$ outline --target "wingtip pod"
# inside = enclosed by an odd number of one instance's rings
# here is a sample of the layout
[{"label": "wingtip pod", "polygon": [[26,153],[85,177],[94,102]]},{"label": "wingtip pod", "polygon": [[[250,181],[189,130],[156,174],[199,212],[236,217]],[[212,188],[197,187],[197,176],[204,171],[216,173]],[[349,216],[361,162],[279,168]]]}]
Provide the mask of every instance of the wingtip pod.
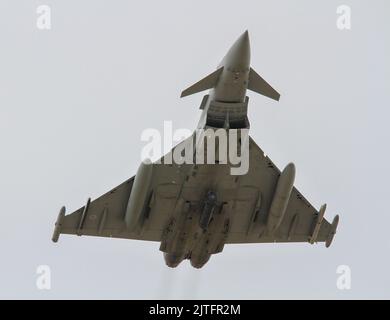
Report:
[{"label": "wingtip pod", "polygon": [[336,215],[333,220],[331,225],[331,229],[326,240],[325,247],[326,245],[326,248],[330,247],[331,244],[333,240],[334,236],[336,233],[337,228],[339,221],[339,215]]},{"label": "wingtip pod", "polygon": [[65,206],[64,206],[61,208],[56,221],[54,231],[52,237],[52,241],[56,243],[58,240],[60,235],[63,218],[64,218],[66,210]]}]

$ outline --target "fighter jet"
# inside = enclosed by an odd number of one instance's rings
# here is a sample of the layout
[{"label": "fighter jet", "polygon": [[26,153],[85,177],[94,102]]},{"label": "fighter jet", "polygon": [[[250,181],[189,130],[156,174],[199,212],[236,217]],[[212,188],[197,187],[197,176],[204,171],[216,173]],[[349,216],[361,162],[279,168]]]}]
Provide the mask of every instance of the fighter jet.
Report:
[{"label": "fighter jet", "polygon": [[[232,174],[233,162],[216,156],[214,163],[163,162],[167,155],[161,161],[141,163],[137,174],[93,201],[89,198],[86,205],[67,216],[63,206],[56,221],[52,241],[57,242],[61,234],[67,234],[119,238],[160,242],[160,247],[168,267],[176,267],[187,258],[193,267],[201,269],[209,260],[211,255],[222,252],[225,244],[306,242],[310,243],[323,242],[329,247],[335,234],[339,219],[337,214],[330,224],[324,217],[326,204],[317,211],[294,186],[295,166],[289,162],[281,172],[250,136],[240,134],[238,139],[237,150],[248,156],[249,164],[245,173]],[[227,53],[215,71],[182,92],[182,97],[208,90],[200,105],[202,112],[196,131],[204,129],[228,133],[234,130],[249,130],[250,124],[247,116],[248,102],[247,90],[252,91],[278,101],[280,97],[278,92],[250,67],[250,43],[247,30],[240,36]],[[168,155],[180,154],[190,144],[191,160],[196,159],[195,155],[206,151],[204,140],[194,134],[173,148]],[[219,144],[213,150],[218,151],[223,149]]]}]

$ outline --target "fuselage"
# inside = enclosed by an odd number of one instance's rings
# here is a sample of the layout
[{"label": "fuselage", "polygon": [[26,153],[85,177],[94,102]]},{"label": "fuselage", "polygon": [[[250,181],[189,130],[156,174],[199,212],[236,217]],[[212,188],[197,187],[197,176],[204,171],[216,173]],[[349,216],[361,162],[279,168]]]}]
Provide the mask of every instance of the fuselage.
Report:
[{"label": "fuselage", "polygon": [[[190,177],[182,186],[182,190],[197,190],[201,201],[187,202],[182,199],[178,200],[170,232],[163,242],[160,249],[164,252],[164,256],[167,266],[176,267],[183,259],[190,259],[193,267],[200,268],[207,262],[212,254],[222,251],[228,232],[232,210],[232,202],[223,201],[223,199],[232,198],[239,188],[239,178],[230,174],[230,164],[203,164],[194,166],[191,170]],[[225,124],[230,108],[243,108],[243,119],[246,119],[246,91],[248,87],[250,64],[250,48],[248,32],[246,30],[232,46],[221,62],[218,68],[223,68],[215,86],[210,91],[198,125],[198,129],[211,129],[216,130],[221,128],[230,129]],[[213,117],[221,118],[221,122],[213,122]],[[249,127],[246,121],[242,128]]]}]

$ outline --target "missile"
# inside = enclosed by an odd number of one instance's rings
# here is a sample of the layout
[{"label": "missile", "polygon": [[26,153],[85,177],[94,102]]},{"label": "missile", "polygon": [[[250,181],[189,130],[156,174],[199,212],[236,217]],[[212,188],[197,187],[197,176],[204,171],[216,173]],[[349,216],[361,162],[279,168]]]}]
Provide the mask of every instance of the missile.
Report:
[{"label": "missile", "polygon": [[209,191],[206,196],[206,197],[202,211],[201,216],[200,214],[199,226],[204,230],[206,230],[208,226],[214,212],[216,206],[217,200],[217,196],[214,191]]},{"label": "missile", "polygon": [[273,199],[270,208],[267,221],[267,231],[271,234],[278,228],[282,221],[284,217],[289,200],[291,192],[292,191],[295,177],[295,166],[293,163],[289,163],[284,169],[280,175],[277,184]]}]

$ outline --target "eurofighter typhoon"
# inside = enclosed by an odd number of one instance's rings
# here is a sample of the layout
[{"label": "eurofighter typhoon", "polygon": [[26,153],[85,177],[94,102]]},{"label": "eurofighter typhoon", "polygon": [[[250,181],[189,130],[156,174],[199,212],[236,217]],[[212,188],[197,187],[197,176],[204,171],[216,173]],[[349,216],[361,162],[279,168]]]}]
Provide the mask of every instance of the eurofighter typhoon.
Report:
[{"label": "eurofighter typhoon", "polygon": [[[326,205],[317,210],[294,188],[295,166],[290,162],[281,172],[249,136],[245,134],[249,128],[247,113],[248,104],[247,89],[278,101],[280,96],[250,65],[250,44],[247,30],[232,46],[215,71],[182,92],[182,97],[210,89],[209,93],[203,97],[200,107],[202,111],[198,126],[193,135],[177,145],[160,161],[152,162],[143,161],[134,176],[95,200],[88,199],[86,205],[67,216],[62,206],[56,222],[52,240],[57,243],[60,234],[68,234],[119,238],[160,242],[160,248],[168,267],[176,267],[185,259],[189,259],[193,267],[200,268],[206,264],[212,254],[220,253],[226,244],[252,243],[323,242],[329,247],[335,234],[339,218],[335,216],[331,224],[324,217]],[[213,163],[198,162],[200,156],[209,156],[209,134],[199,135],[202,130],[213,133],[220,138],[211,147],[215,154]],[[222,150],[237,152],[241,159],[248,158],[248,165],[238,170],[237,163],[224,156]],[[175,161],[175,155],[182,155],[186,150],[186,158],[194,161]],[[228,136],[228,147],[223,145],[220,132]],[[229,133],[239,131],[235,136]]]}]

